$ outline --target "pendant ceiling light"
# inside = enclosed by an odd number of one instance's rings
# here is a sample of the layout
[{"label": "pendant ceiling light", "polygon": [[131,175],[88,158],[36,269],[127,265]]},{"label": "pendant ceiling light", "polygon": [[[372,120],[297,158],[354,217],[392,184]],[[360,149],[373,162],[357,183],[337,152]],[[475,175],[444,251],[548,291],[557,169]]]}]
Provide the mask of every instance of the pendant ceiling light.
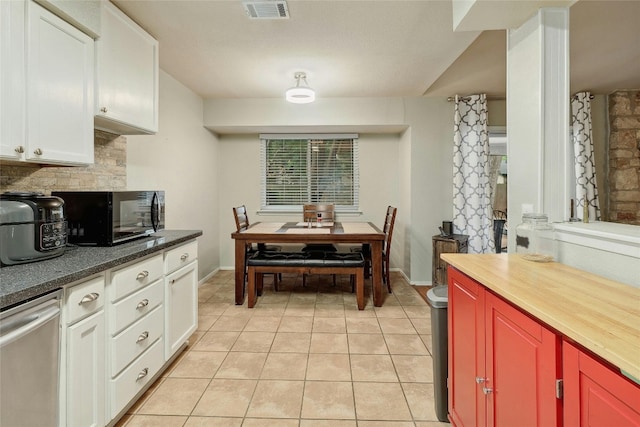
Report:
[{"label": "pendant ceiling light", "polygon": [[315,100],[315,91],[311,88],[309,86],[306,80],[306,73],[302,72],[296,72],[294,76],[296,80],[296,83],[295,87],[289,88],[286,92],[286,99],[288,102],[300,104],[310,103]]}]

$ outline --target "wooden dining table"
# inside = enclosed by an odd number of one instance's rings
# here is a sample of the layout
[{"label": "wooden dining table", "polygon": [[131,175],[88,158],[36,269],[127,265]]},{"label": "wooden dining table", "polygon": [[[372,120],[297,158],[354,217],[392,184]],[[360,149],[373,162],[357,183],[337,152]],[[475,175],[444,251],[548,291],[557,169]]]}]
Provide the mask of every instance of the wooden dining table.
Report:
[{"label": "wooden dining table", "polygon": [[243,304],[245,296],[244,280],[246,247],[248,243],[266,243],[299,244],[315,243],[326,244],[369,244],[371,248],[371,261],[372,271],[371,278],[373,286],[373,302],[376,307],[382,306],[384,299],[382,292],[382,252],[385,233],[371,222],[341,222],[323,223],[321,227],[317,227],[315,223],[310,224],[302,222],[256,222],[245,230],[233,232],[231,236],[235,241],[235,301],[237,305]]}]

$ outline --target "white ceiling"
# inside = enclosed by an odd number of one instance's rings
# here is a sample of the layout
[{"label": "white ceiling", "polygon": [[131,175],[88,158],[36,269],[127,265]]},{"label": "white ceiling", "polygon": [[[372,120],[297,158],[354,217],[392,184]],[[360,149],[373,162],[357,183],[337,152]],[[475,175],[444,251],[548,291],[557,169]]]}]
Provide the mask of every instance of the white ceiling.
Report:
[{"label": "white ceiling", "polygon": [[[505,95],[505,30],[453,32],[451,0],[288,0],[290,19],[268,20],[252,20],[246,16],[240,0],[113,0],[116,4],[160,41],[160,65],[162,69],[204,98],[282,98],[286,89],[295,83],[293,76],[296,71],[306,71],[309,85],[315,89],[319,98],[346,97],[442,96],[481,92],[500,97]],[[571,72],[572,92],[589,89],[594,93],[609,93],[616,89],[640,89],[640,34],[637,26],[640,15],[640,1],[580,0],[571,7]]]}]

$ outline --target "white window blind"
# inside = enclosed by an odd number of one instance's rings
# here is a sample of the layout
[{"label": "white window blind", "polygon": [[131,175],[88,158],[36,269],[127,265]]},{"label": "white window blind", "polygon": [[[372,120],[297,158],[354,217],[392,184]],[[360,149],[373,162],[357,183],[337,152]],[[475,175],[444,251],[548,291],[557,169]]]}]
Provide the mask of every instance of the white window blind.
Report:
[{"label": "white window blind", "polygon": [[264,134],[261,137],[262,199],[262,210],[299,210],[304,203],[327,203],[334,204],[337,211],[348,211],[357,210],[359,205],[359,169],[357,135],[353,134],[310,135]]}]

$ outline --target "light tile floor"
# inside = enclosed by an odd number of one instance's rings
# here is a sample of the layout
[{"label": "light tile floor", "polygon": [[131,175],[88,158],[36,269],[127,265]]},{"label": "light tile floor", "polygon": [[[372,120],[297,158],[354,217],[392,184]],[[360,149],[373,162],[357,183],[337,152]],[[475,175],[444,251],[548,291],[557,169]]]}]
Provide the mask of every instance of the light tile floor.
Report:
[{"label": "light tile floor", "polygon": [[383,307],[373,307],[368,280],[366,310],[358,311],[347,276],[338,276],[338,285],[333,287],[331,276],[311,276],[305,289],[301,285],[301,277],[285,275],[277,293],[269,283],[254,309],[234,305],[234,271],[221,271],[199,289],[199,326],[188,347],[162,376],[119,422],[117,426],[308,427],[433,427],[450,425],[438,421],[435,414],[431,346],[430,308],[421,297],[400,275],[392,274],[393,294],[386,294]]}]

